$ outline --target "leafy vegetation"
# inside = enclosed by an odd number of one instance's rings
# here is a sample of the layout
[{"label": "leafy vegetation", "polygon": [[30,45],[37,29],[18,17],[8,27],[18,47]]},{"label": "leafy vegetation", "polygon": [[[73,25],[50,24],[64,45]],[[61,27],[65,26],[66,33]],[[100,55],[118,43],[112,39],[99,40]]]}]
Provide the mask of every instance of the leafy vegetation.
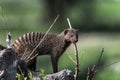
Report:
[{"label": "leafy vegetation", "polygon": [[[26,77],[23,79],[23,76],[17,73],[16,76],[17,79],[20,80],[28,80]],[[32,72],[30,72],[28,73],[30,80],[33,80],[33,77]]]}]

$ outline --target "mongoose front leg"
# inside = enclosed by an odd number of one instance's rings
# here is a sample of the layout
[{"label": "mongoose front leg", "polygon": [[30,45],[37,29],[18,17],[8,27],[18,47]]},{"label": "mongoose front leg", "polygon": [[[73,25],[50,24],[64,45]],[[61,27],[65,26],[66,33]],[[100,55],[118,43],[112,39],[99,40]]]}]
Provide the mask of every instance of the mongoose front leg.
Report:
[{"label": "mongoose front leg", "polygon": [[33,59],[31,63],[30,64],[29,66],[28,64],[28,68],[33,71],[36,71],[36,59],[37,58]]},{"label": "mongoose front leg", "polygon": [[[24,75],[22,76],[27,77],[27,80],[31,80],[29,78],[28,72],[29,73],[26,65],[25,64],[24,60],[20,60],[19,62],[18,60],[17,71],[18,73],[23,74],[24,72]],[[21,71],[22,71],[22,72],[21,73]]]},{"label": "mongoose front leg", "polygon": [[53,71],[54,73],[58,72],[58,58],[56,57],[51,56],[52,65]]}]

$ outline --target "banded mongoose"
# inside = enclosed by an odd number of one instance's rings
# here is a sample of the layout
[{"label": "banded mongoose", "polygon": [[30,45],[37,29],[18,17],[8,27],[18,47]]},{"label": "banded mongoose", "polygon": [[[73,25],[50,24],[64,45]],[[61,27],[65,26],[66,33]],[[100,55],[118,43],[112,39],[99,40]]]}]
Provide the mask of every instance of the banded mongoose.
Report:
[{"label": "banded mongoose", "polygon": [[[33,55],[31,56],[35,56],[36,54],[41,55],[50,55],[51,57],[52,65],[54,74],[56,72],[58,72],[58,61],[60,57],[63,53],[68,47],[71,43],[76,43],[78,40],[78,31],[72,28],[73,29],[66,29],[61,33],[57,35],[53,34],[47,34],[43,41],[42,42],[39,46],[35,51]],[[31,53],[32,51],[39,43],[45,34],[44,33],[34,32],[30,32],[32,33],[23,34],[25,35],[21,36],[16,40],[15,41],[13,44],[13,48],[15,51],[19,56],[23,56],[24,58],[30,55],[30,51]],[[36,65],[35,67],[36,63],[36,58],[38,57],[35,57],[35,58],[28,62],[26,62],[29,69],[35,71]]]}]

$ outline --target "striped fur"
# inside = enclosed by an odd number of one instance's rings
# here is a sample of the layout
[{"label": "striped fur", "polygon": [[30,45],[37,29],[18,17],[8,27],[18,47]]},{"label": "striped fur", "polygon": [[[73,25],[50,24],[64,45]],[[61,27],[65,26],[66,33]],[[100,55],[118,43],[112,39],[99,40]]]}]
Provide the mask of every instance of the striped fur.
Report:
[{"label": "striped fur", "polygon": [[[56,72],[58,71],[58,60],[59,58],[62,54],[72,42],[77,42],[78,36],[78,35],[75,29],[68,29],[64,30],[61,34],[57,35],[51,34],[47,34],[44,40],[43,41],[35,51],[32,56],[35,56],[38,52],[38,55],[51,55],[51,58],[53,67],[53,71]],[[17,56],[21,56],[22,57],[23,55],[23,58],[26,62],[26,57],[28,57],[36,46],[37,46],[45,34],[44,33],[32,32],[31,33],[23,34],[25,35],[21,36],[16,40],[15,41],[13,45],[13,47],[14,51],[19,55]],[[27,65],[28,65],[31,70],[36,70],[35,69],[36,57],[35,58],[27,63]],[[34,69],[33,69],[30,68],[32,67],[33,68],[34,65]],[[71,35],[73,36],[71,39]]]},{"label": "striped fur", "polygon": [[[29,52],[32,51],[39,43],[42,38],[43,38],[44,34],[42,33],[34,32],[30,32],[32,33],[23,34],[25,35],[21,36],[16,40],[15,41],[13,45],[13,48],[18,55],[21,56],[22,56],[26,49],[28,48],[29,50]],[[39,48],[43,47],[43,46],[47,41],[48,43],[48,40],[52,39],[50,37],[56,36],[54,35],[47,35],[44,41],[40,44]],[[48,47],[49,45],[49,44],[45,46],[44,46],[44,49],[46,48],[45,47]],[[47,51],[47,49],[45,50],[42,50],[43,51],[47,54],[48,53],[44,51]],[[29,54],[31,53],[28,53],[28,55]]]}]

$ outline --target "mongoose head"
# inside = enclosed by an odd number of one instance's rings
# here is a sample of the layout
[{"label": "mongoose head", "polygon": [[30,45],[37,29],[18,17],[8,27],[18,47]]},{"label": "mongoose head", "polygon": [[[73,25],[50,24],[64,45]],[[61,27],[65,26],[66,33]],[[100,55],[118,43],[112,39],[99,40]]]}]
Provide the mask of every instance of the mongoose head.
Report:
[{"label": "mongoose head", "polygon": [[72,28],[73,29],[65,29],[64,31],[64,35],[65,41],[72,43],[76,43],[78,40],[78,31]]}]

